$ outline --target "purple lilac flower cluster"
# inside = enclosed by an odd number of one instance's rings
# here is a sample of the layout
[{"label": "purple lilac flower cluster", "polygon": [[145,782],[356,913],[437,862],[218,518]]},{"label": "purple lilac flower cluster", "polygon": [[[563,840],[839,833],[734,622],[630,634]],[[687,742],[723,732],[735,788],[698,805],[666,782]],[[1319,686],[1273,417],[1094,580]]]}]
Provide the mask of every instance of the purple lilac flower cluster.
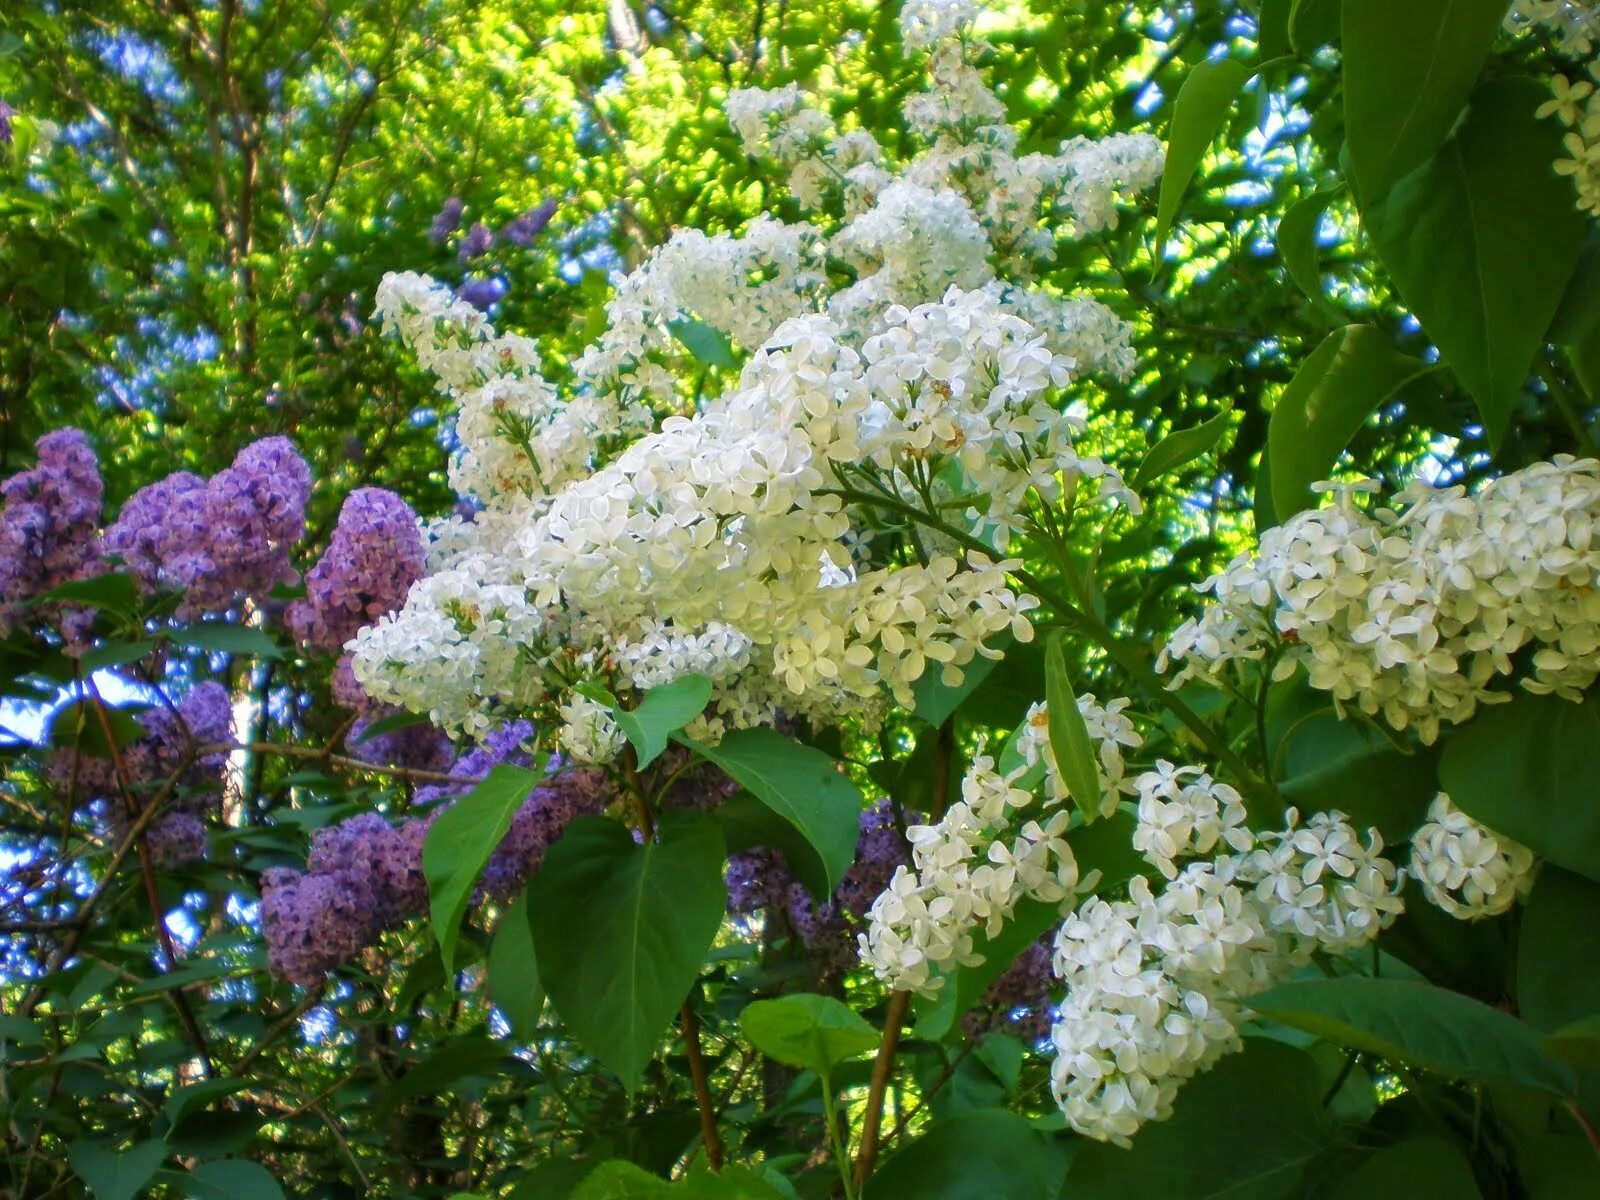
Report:
[{"label": "purple lilac flower cluster", "polygon": [[[897,866],[908,861],[907,849],[889,801],[884,800],[862,812],[855,859],[831,897],[820,903],[792,876],[780,852],[762,847],[730,856],[726,878],[729,895],[728,912],[744,916],[763,909],[771,914],[780,912],[813,959],[822,978],[841,973],[855,961],[855,925],[864,919],[875,897],[887,886]],[[923,819],[919,813],[907,813],[907,820],[913,824]]]},{"label": "purple lilac flower cluster", "polygon": [[[304,873],[278,868],[263,875],[262,921],[270,970],[293,983],[311,985],[373,943],[382,932],[426,911],[427,895],[421,862],[426,831],[451,802],[502,763],[529,766],[533,760],[525,746],[534,731],[526,722],[515,722],[495,731],[481,744],[458,758],[450,773],[460,781],[418,789],[417,803],[434,805],[430,812],[392,827],[380,814],[367,813],[316,834]],[[599,769],[562,771],[535,787],[513,817],[509,829],[485,867],[479,898],[510,899],[524,887],[550,846],[575,816],[601,810],[606,800],[606,779]]]},{"label": "purple lilac flower cluster", "polygon": [[409,587],[425,574],[426,553],[416,512],[397,495],[382,488],[367,487],[355,490],[346,497],[325,553],[306,575],[306,596],[290,605],[285,618],[293,635],[303,643],[322,649],[339,650],[362,628],[403,607]]},{"label": "purple lilac flower cluster", "polygon": [[133,494],[104,538],[106,551],[120,555],[132,573],[148,589],[162,584],[182,592],[178,613],[184,618],[223,611],[241,597],[264,597],[275,585],[293,583],[299,578],[289,559],[289,551],[305,534],[305,507],[311,484],[309,468],[286,437],[262,438],[241,450],[230,467],[207,480],[187,472],[176,473]]},{"label": "purple lilac flower cluster", "polygon": [[[73,427],[46,433],[36,442],[37,466],[12,476],[0,484],[4,507],[0,512],[0,633],[7,632],[21,620],[24,607],[36,597],[64,583],[100,573],[98,524],[103,501],[103,486],[96,457],[83,433]],[[70,641],[75,630],[65,629]]]},{"label": "purple lilac flower cluster", "polygon": [[444,202],[439,212],[434,217],[429,230],[429,238],[436,243],[443,243],[459,228],[464,208],[464,201],[458,196],[450,196]]}]

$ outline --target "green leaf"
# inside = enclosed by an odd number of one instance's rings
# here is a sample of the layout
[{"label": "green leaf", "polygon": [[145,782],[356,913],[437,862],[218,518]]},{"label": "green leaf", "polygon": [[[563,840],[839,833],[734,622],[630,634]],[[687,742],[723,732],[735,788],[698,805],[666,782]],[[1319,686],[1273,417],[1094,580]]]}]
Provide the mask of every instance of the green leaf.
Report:
[{"label": "green leaf", "polygon": [[454,954],[461,921],[481,870],[506,833],[513,816],[541,780],[543,772],[500,763],[492,769],[488,776],[437,818],[425,838],[422,859],[430,900],[430,915],[447,977],[454,972]]},{"label": "green leaf", "polygon": [[1275,241],[1286,270],[1290,277],[1314,303],[1318,311],[1336,321],[1343,321],[1343,313],[1329,298],[1323,286],[1318,259],[1318,232],[1324,213],[1340,191],[1337,187],[1314,192],[1302,198],[1285,211],[1277,226]]},{"label": "green leaf", "polygon": [[978,656],[961,668],[963,676],[961,683],[953,687],[943,684],[940,670],[926,670],[913,684],[914,705],[913,710],[917,716],[931,725],[939,726],[958,709],[962,704],[994,671],[1001,660]]},{"label": "green leaf", "polygon": [[1224,126],[1229,112],[1255,70],[1251,65],[1232,59],[1205,60],[1192,68],[1178,91],[1169,128],[1165,164],[1160,185],[1155,236],[1156,253],[1159,254],[1182,199],[1208,147]]},{"label": "green leaf", "polygon": [[231,1095],[255,1085],[250,1079],[217,1078],[204,1080],[178,1089],[167,1100],[165,1111],[170,1127],[176,1128],[195,1106],[204,1107],[216,1099]]},{"label": "green leaf", "polygon": [[602,1163],[589,1173],[571,1194],[571,1200],[654,1200],[658,1197],[670,1197],[675,1194],[672,1186],[664,1180],[625,1160],[615,1159]]},{"label": "green leaf", "polygon": [[383,1087],[372,1102],[374,1110],[381,1113],[391,1111],[412,1097],[447,1094],[461,1079],[475,1076],[496,1077],[525,1069],[508,1043],[478,1033],[443,1041],[438,1048],[414,1065],[396,1080]]},{"label": "green leaf", "polygon": [[1552,1031],[1600,1013],[1600,925],[1594,918],[1600,911],[1600,884],[1547,863],[1541,867],[1524,907],[1517,942],[1517,999],[1519,1015],[1541,1030]]},{"label": "green leaf", "polygon": [[1098,1142],[1085,1143],[1073,1163],[1062,1195],[1073,1200],[1126,1200],[1147,1197],[1171,1200],[1279,1200],[1306,1195],[1301,1182],[1307,1165],[1330,1145],[1331,1133],[1321,1105],[1322,1084],[1316,1064],[1305,1052],[1265,1038],[1246,1038],[1244,1049],[1187,1083],[1177,1097],[1171,1117],[1141,1129],[1129,1150]]},{"label": "green leaf", "polygon": [[529,1042],[535,1037],[544,999],[528,914],[528,896],[525,892],[501,912],[488,958],[487,981],[490,999],[506,1019],[515,1038]]},{"label": "green leaf", "polygon": [[[785,1194],[757,1167],[738,1165],[727,1165],[718,1174],[711,1171],[702,1156],[694,1159],[675,1190],[675,1194],[685,1200],[785,1200]],[[787,1195],[792,1199],[795,1194],[791,1191]]]},{"label": "green leaf", "polygon": [[749,1003],[739,1016],[742,1034],[763,1055],[789,1066],[812,1070],[827,1081],[838,1064],[878,1048],[879,1032],[844,1003],[830,996],[803,993]]},{"label": "green leaf", "polygon": [[714,764],[796,829],[814,849],[822,865],[826,886],[821,895],[831,894],[853,862],[864,799],[855,784],[837,768],[835,760],[819,750],[798,743],[766,727],[730,732],[716,747],[703,745],[677,733],[673,738]]},{"label": "green leaf", "polygon": [[710,368],[731,368],[738,365],[731,340],[724,332],[696,318],[678,318],[667,321],[668,329],[702,366]]},{"label": "green leaf", "polygon": [[67,582],[38,596],[34,604],[59,603],[101,609],[116,615],[130,615],[137,610],[137,588],[131,576],[125,573],[117,572]]},{"label": "green leaf", "polygon": [[714,812],[723,825],[727,851],[730,855],[756,847],[772,848],[782,853],[788,870],[813,896],[829,896],[832,889],[825,867],[815,848],[796,827],[742,788]]},{"label": "green leaf", "polygon": [[1403,1191],[1407,1200],[1474,1200],[1481,1197],[1470,1163],[1458,1148],[1443,1140],[1435,1138],[1415,1138],[1387,1147],[1374,1154],[1342,1181],[1332,1194],[1332,1200],[1366,1200]]},{"label": "green leaf", "polygon": [[1341,0],[1293,0],[1289,22],[1289,38],[1292,48],[1303,57],[1308,57],[1321,46],[1335,43],[1339,41]]},{"label": "green leaf", "polygon": [[1541,1045],[1546,1056],[1563,1063],[1588,1071],[1600,1070],[1600,1014],[1580,1019],[1558,1029],[1544,1038]]},{"label": "green leaf", "polygon": [[224,1159],[198,1164],[185,1181],[186,1193],[197,1200],[283,1200],[284,1192],[277,1180],[261,1165],[252,1161],[239,1159]]},{"label": "green leaf", "polygon": [[662,818],[659,841],[638,846],[626,826],[605,817],[579,818],[549,850],[529,890],[529,911],[537,959],[550,998],[573,1035],[632,1090],[636,1090],[660,1036],[692,986],[722,920],[727,898],[723,880],[724,847],[720,828],[712,817],[668,812]]},{"label": "green leaf", "polygon": [[1464,121],[1429,161],[1399,181],[1378,199],[1363,201],[1364,225],[1398,292],[1476,402],[1492,447],[1503,438],[1535,353],[1552,321],[1582,245],[1586,225],[1575,207],[1570,181],[1553,173],[1551,163],[1560,153],[1560,128],[1553,122],[1535,120],[1534,111],[1548,93],[1543,86],[1529,79],[1505,78],[1488,83],[1474,92]]},{"label": "green leaf", "polygon": [[1304,362],[1270,413],[1268,435],[1274,513],[1279,522],[1317,502],[1310,485],[1328,478],[1339,457],[1366,419],[1413,379],[1434,369],[1431,365],[1397,351],[1388,337],[1369,325],[1349,325],[1330,334]]},{"label": "green leaf", "polygon": [[1068,674],[1063,647],[1064,631],[1056,631],[1047,645],[1046,672],[1046,692],[1050,744],[1060,775],[1086,823],[1098,819],[1102,791],[1096,751],[1077,703],[1077,697]]},{"label": "green leaf", "polygon": [[1507,0],[1409,0],[1399,5],[1390,0],[1344,0],[1341,21],[1341,63],[1347,148],[1361,198],[1369,203],[1434,154],[1446,137],[1473,88],[1505,15]]},{"label": "green leaf", "polygon": [[1561,346],[1574,347],[1600,336],[1600,233],[1591,233],[1564,291],[1562,300],[1552,321],[1548,336],[1548,341]]},{"label": "green leaf", "polygon": [[1547,860],[1593,879],[1600,880],[1600,777],[1593,768],[1594,749],[1600,745],[1600,705],[1589,702],[1574,704],[1558,697],[1519,693],[1508,703],[1485,708],[1473,720],[1455,731],[1445,746],[1440,763],[1440,785],[1463,811],[1488,827],[1526,845]]},{"label": "green leaf", "polygon": [[936,1122],[921,1135],[881,1162],[864,1187],[862,1200],[997,1200],[1056,1200],[1061,1180],[1043,1140],[1023,1118],[1005,1111],[990,1109],[965,1112]]},{"label": "green leaf", "polygon": [[1287,735],[1282,757],[1285,769],[1277,788],[1284,801],[1306,812],[1337,809],[1346,813],[1357,828],[1377,827],[1390,845],[1404,843],[1424,818],[1427,805],[1437,791],[1436,774],[1437,754],[1425,748],[1406,755],[1378,731],[1349,720],[1341,720],[1331,707],[1300,720]]},{"label": "green leaf", "polygon": [[1289,25],[1293,4],[1292,0],[1262,0],[1257,25],[1258,57],[1263,61],[1272,60],[1290,54]]},{"label": "green leaf", "polygon": [[79,661],[84,674],[88,675],[100,670],[123,665],[141,659],[155,648],[155,642],[148,640],[130,641],[106,641],[83,654]]},{"label": "green leaf", "polygon": [[1571,1095],[1576,1085],[1571,1072],[1547,1061],[1540,1052],[1539,1035],[1529,1026],[1506,1013],[1461,994],[1418,981],[1367,977],[1344,977],[1297,982],[1279,986],[1251,1001],[1251,1008],[1263,1016],[1333,1041],[1455,1078],[1511,1083],[1560,1096]]},{"label": "green leaf", "polygon": [[286,652],[261,628],[216,622],[175,629],[166,635],[175,643],[209,652],[272,659],[282,659]]},{"label": "green leaf", "polygon": [[103,1142],[82,1139],[72,1143],[68,1149],[68,1158],[74,1170],[99,1200],[130,1200],[141,1192],[168,1154],[165,1140],[153,1139],[137,1143],[123,1151],[113,1150]]},{"label": "green leaf", "polygon": [[703,675],[687,674],[669,683],[648,690],[634,710],[624,709],[607,691],[594,687],[580,686],[577,690],[607,707],[619,728],[635,749],[638,767],[642,769],[650,765],[665,749],[671,735],[701,714],[710,698],[712,682]]},{"label": "green leaf", "polygon": [[1230,406],[1225,403],[1222,411],[1198,425],[1171,433],[1150,449],[1134,473],[1130,486],[1137,490],[1151,482],[1199,458],[1213,448],[1228,429]]}]

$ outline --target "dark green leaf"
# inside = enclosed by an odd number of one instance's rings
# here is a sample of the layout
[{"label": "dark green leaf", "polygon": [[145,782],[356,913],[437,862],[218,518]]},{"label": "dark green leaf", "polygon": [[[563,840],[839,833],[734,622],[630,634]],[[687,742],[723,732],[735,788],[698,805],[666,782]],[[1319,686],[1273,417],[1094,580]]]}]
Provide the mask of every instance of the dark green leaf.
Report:
[{"label": "dark green leaf", "polygon": [[1407,0],[1401,5],[1388,0],[1344,0],[1341,21],[1342,75],[1347,146],[1363,204],[1381,197],[1391,186],[1434,154],[1450,131],[1470,93],[1506,14],[1507,0]]},{"label": "dark green leaf", "polygon": [[1086,1143],[1075,1158],[1062,1194],[1072,1200],[1129,1200],[1146,1197],[1176,1200],[1277,1200],[1303,1196],[1302,1177],[1308,1164],[1330,1144],[1331,1134],[1321,1104],[1321,1082],[1315,1063],[1304,1053],[1285,1044],[1261,1038],[1248,1038],[1242,1051],[1223,1058],[1214,1068],[1188,1082],[1178,1095],[1171,1118],[1145,1126],[1126,1150],[1102,1143]]},{"label": "dark green leaf", "polygon": [[131,615],[137,608],[137,588],[130,574],[116,572],[65,583],[40,595],[35,603],[60,603],[102,609],[116,615]]},{"label": "dark green leaf", "polygon": [[716,747],[702,745],[677,733],[673,738],[711,762],[793,826],[814,849],[822,865],[827,886],[821,894],[831,894],[853,861],[864,800],[858,788],[838,769],[834,760],[821,751],[798,743],[768,728],[735,731],[727,735]]},{"label": "dark green leaf", "polygon": [[1336,187],[1313,192],[1288,208],[1278,223],[1275,240],[1279,254],[1290,277],[1315,304],[1319,312],[1335,321],[1340,321],[1344,314],[1329,298],[1323,286],[1319,264],[1318,232],[1324,213],[1340,192]]},{"label": "dark green leaf", "polygon": [[1344,1045],[1449,1076],[1484,1082],[1506,1082],[1561,1096],[1571,1095],[1576,1083],[1570,1072],[1549,1062],[1541,1054],[1538,1034],[1529,1026],[1506,1013],[1464,995],[1418,981],[1362,977],[1343,977],[1282,984],[1250,1002],[1253,1010],[1266,1017]]},{"label": "dark green leaf", "polygon": [[167,1147],[162,1139],[153,1139],[137,1143],[120,1152],[112,1149],[102,1142],[83,1139],[72,1143],[68,1149],[68,1158],[74,1170],[99,1200],[130,1200],[140,1193],[167,1155]]},{"label": "dark green leaf", "polygon": [[[97,704],[92,700],[75,700],[57,710],[50,719],[46,741],[53,747],[76,747],[83,753],[103,758],[110,758],[112,747],[106,736],[106,724],[110,727],[116,747],[126,747],[139,739],[145,732],[135,713],[144,709],[118,708]],[[97,710],[97,706],[104,708],[104,721]]]},{"label": "dark green leaf", "polygon": [[1102,791],[1097,755],[1078,705],[1076,692],[1068,675],[1063,647],[1064,632],[1056,631],[1047,645],[1046,672],[1046,692],[1050,744],[1060,775],[1085,822],[1092,822],[1098,818]]},{"label": "dark green leaf", "polygon": [[1554,1060],[1589,1071],[1600,1070],[1600,1014],[1595,1014],[1565,1025],[1546,1036],[1541,1043],[1544,1054]]},{"label": "dark green leaf", "polygon": [[447,977],[454,971],[454,953],[461,922],[481,870],[505,834],[515,813],[542,778],[542,772],[501,763],[493,768],[487,777],[437,818],[426,836],[422,859],[430,897],[430,915]]},{"label": "dark green leaf", "polygon": [[538,970],[528,912],[528,896],[525,892],[501,912],[488,958],[487,979],[490,999],[506,1018],[513,1036],[523,1042],[534,1039],[544,999],[544,993]]},{"label": "dark green leaf", "polygon": [[1586,225],[1574,205],[1570,181],[1554,174],[1550,165],[1560,152],[1560,131],[1555,122],[1535,120],[1534,111],[1548,93],[1544,86],[1528,79],[1503,78],[1482,86],[1472,96],[1466,118],[1434,156],[1375,200],[1363,201],[1364,224],[1400,295],[1476,402],[1492,446],[1499,446],[1537,349],[1549,327],[1582,245]]},{"label": "dark green leaf", "polygon": [[84,653],[79,660],[84,674],[89,675],[97,671],[137,661],[154,649],[155,642],[147,640],[131,641],[107,641]]},{"label": "dark green leaf", "polygon": [[282,1200],[284,1192],[277,1180],[261,1165],[252,1161],[239,1159],[225,1159],[198,1164],[185,1181],[187,1194],[197,1200]]},{"label": "dark green leaf", "polygon": [[1369,416],[1390,400],[1407,383],[1434,367],[1396,351],[1388,337],[1370,326],[1351,325],[1331,333],[1303,363],[1271,412],[1267,449],[1272,461],[1273,510],[1279,522],[1316,503],[1310,485],[1329,477],[1341,453]]},{"label": "dark green leaf", "polygon": [[1541,1030],[1552,1031],[1600,1013],[1600,920],[1600,884],[1547,863],[1541,867],[1523,911],[1517,943],[1517,1009],[1524,1019]]},{"label": "dark green leaf", "polygon": [[790,873],[814,896],[828,896],[832,889],[825,867],[815,848],[796,827],[742,788],[715,811],[723,826],[727,850],[730,855],[755,847],[767,847],[781,852]]},{"label": "dark green leaf", "polygon": [[1289,37],[1292,48],[1303,57],[1308,57],[1321,46],[1335,43],[1339,40],[1341,0],[1293,0],[1289,23]]},{"label": "dark green leaf", "polygon": [[1481,1196],[1469,1162],[1456,1146],[1437,1138],[1419,1138],[1402,1142],[1376,1152],[1342,1182],[1332,1194],[1333,1200],[1365,1200],[1402,1190],[1407,1200],[1472,1200]]},{"label": "dark green leaf", "polygon": [[1462,810],[1493,830],[1519,841],[1550,861],[1593,879],[1600,879],[1600,777],[1593,768],[1594,749],[1600,745],[1600,705],[1589,702],[1574,704],[1556,697],[1519,693],[1508,703],[1488,707],[1450,736],[1440,762],[1440,784]]},{"label": "dark green leaf", "polygon": [[198,1106],[203,1108],[219,1098],[231,1095],[254,1086],[250,1079],[219,1078],[204,1080],[180,1088],[171,1095],[164,1107],[170,1127],[176,1127],[181,1124],[187,1114]]},{"label": "dark green leaf", "polygon": [[877,1049],[879,1033],[849,1007],[833,997],[804,993],[751,1002],[740,1015],[740,1027],[746,1039],[761,1053],[783,1064],[814,1071],[826,1081],[839,1063]]},{"label": "dark green leaf", "polygon": [[1258,57],[1263,61],[1271,60],[1290,54],[1289,23],[1294,0],[1263,0],[1261,6],[1257,24]]},{"label": "dark green leaf", "polygon": [[579,1042],[619,1076],[630,1090],[636,1089],[657,1042],[693,984],[722,919],[727,897],[722,878],[724,850],[720,826],[707,816],[666,813],[660,827],[660,841],[638,846],[626,826],[604,817],[579,818],[549,850],[529,891],[529,911],[540,974],[556,1009]]},{"label": "dark green leaf", "polygon": [[899,1200],[914,1197],[939,1200],[1056,1200],[1060,1182],[1042,1138],[1018,1115],[998,1110],[981,1110],[962,1113],[934,1123],[922,1135],[883,1161],[864,1187],[863,1200]]},{"label": "dark green leaf", "polygon": [[1176,431],[1164,438],[1150,449],[1136,470],[1130,484],[1135,490],[1197,459],[1212,449],[1227,430],[1229,423],[1229,407],[1225,404],[1223,410],[1200,424],[1190,428]]},{"label": "dark green leaf", "polygon": [[375,1098],[374,1108],[386,1113],[412,1097],[446,1095],[452,1086],[469,1077],[497,1077],[523,1068],[511,1052],[508,1042],[493,1040],[480,1033],[441,1041],[435,1050],[382,1089]]},{"label": "dark green leaf", "polygon": [[1158,254],[1171,227],[1184,193],[1193,177],[1208,147],[1222,129],[1229,113],[1255,68],[1236,59],[1205,60],[1191,69],[1175,99],[1168,135],[1165,166],[1160,184],[1155,239]]}]

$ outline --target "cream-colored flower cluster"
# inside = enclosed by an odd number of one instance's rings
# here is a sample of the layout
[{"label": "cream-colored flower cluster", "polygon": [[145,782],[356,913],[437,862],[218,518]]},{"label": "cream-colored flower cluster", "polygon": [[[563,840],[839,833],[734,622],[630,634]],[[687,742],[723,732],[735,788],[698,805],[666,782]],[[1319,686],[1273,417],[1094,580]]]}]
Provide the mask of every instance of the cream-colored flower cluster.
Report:
[{"label": "cream-colored flower cluster", "polygon": [[[1151,138],[1072,143],[1059,157],[1010,159],[1017,137],[975,65],[974,4],[915,0],[904,10],[908,49],[928,52],[930,87],[907,113],[928,144],[918,156],[896,165],[866,133],[840,132],[795,89],[732,92],[727,117],[751,151],[787,166],[815,192],[817,220],[791,225],[762,216],[736,234],[681,230],[617,287],[601,337],[575,361],[576,387],[560,389],[543,377],[533,342],[499,330],[432,280],[407,273],[385,277],[377,309],[457,407],[451,481],[480,511],[432,525],[429,572],[401,610],[351,643],[353,669],[367,691],[454,728],[480,730],[508,716],[543,716],[577,757],[602,759],[621,745],[603,712],[570,690],[588,680],[620,693],[661,685],[692,671],[713,680],[711,705],[689,729],[702,738],[787,717],[874,722],[931,671],[951,685],[1003,635],[1027,641],[1033,600],[1010,587],[1004,548],[1033,506],[1066,498],[1137,505],[1114,471],[1073,446],[1082,423],[1068,413],[1067,390],[1088,371],[1123,377],[1133,368],[1128,327],[1100,303],[1029,288],[1019,265],[1052,249],[1051,219],[1094,230],[1112,222],[1119,202],[1156,179],[1161,151]],[[986,556],[945,535],[901,537],[906,507],[937,514],[994,546]],[[722,394],[701,397],[705,356],[721,344],[745,364]]]},{"label": "cream-colored flower cluster", "polygon": [[[1400,914],[1402,873],[1381,854],[1382,840],[1374,830],[1363,840],[1340,812],[1316,813],[1303,826],[1292,809],[1283,829],[1255,836],[1245,826],[1236,793],[1195,770],[1163,763],[1134,782],[1140,801],[1134,844],[1169,880],[1158,893],[1140,876],[1131,881],[1127,900],[1090,899],[1064,922],[1055,940],[1054,970],[1067,990],[1052,1031],[1052,1090],[1071,1127],[1086,1136],[1125,1145],[1146,1122],[1166,1119],[1183,1084],[1239,1045],[1238,1025],[1250,1017],[1248,1001],[1319,951],[1340,954],[1367,944]],[[1178,869],[1175,861],[1225,847],[1239,852],[1198,859]]]},{"label": "cream-colored flower cluster", "polygon": [[1578,0],[1517,0],[1509,11],[1505,22],[1510,30],[1537,29],[1547,38],[1555,54],[1583,63],[1588,78],[1578,77],[1575,82],[1559,72],[1551,78],[1552,98],[1536,111],[1539,118],[1555,117],[1567,131],[1562,140],[1564,155],[1553,163],[1557,173],[1572,177],[1580,210],[1600,216],[1600,98],[1595,89],[1600,80],[1600,4]]},{"label": "cream-colored flower cluster", "polygon": [[1531,889],[1537,865],[1533,852],[1512,839],[1488,829],[1457,808],[1446,793],[1440,791],[1429,808],[1428,819],[1412,836],[1410,872],[1429,901],[1460,920],[1476,920],[1505,913]]},{"label": "cream-colored flower cluster", "polygon": [[[911,867],[901,866],[869,911],[869,927],[857,939],[862,958],[889,987],[933,995],[942,987],[942,972],[984,961],[974,948],[973,935],[981,926],[991,938],[1000,932],[1023,898],[1065,906],[1095,880],[1079,880],[1076,861],[1063,836],[1070,819],[1067,787],[1059,776],[1048,742],[1046,705],[1034,705],[1014,744],[1021,761],[1003,774],[992,757],[979,753],[962,781],[962,796],[933,824],[908,829],[913,858]],[[1098,746],[1102,793],[1114,809],[1122,784],[1122,749],[1139,747],[1141,741],[1121,712],[1129,702],[1121,699],[1102,707],[1092,694],[1078,697],[1078,708]],[[1046,794],[1037,819],[1021,819],[1018,813],[1036,803],[1028,782],[1042,770]]]},{"label": "cream-colored flower cluster", "polygon": [[1475,492],[1413,484],[1394,498],[1395,507],[1359,510],[1347,488],[1334,506],[1300,513],[1262,535],[1258,553],[1242,555],[1200,587],[1214,596],[1200,616],[1177,629],[1163,653],[1162,664],[1180,667],[1175,680],[1216,677],[1228,665],[1276,658],[1280,677],[1303,666],[1312,685],[1383,719],[1396,729],[1415,728],[1424,742],[1435,740],[1442,725],[1468,720],[1480,705],[1508,698],[1495,684],[1512,678],[1531,691],[1578,699],[1600,672],[1600,462],[1560,456],[1489,482]]}]

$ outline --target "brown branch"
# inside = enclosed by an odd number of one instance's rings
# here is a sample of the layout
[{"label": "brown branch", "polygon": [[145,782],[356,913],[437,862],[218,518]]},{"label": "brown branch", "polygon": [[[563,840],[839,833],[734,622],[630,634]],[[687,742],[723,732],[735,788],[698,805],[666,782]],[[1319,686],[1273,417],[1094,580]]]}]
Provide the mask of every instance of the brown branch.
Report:
[{"label": "brown branch", "polygon": [[902,990],[891,993],[883,1036],[873,1065],[855,1170],[855,1186],[860,1189],[872,1172],[879,1148],[884,1102],[903,1025],[909,1009],[910,992]]},{"label": "brown branch", "polygon": [[898,1139],[912,1121],[926,1108],[933,1098],[949,1081],[964,1060],[978,1046],[978,1039],[973,1038],[968,1040],[959,1053],[949,1062],[941,1073],[926,1090],[915,1107],[909,1109],[900,1116],[891,1132],[882,1141],[886,1142]]},{"label": "brown branch", "polygon": [[712,1171],[719,1172],[723,1164],[723,1153],[704,1060],[702,1055],[698,1024],[693,1009],[691,1000],[686,999],[680,1013],[680,1028],[684,1039],[708,1163]]}]

